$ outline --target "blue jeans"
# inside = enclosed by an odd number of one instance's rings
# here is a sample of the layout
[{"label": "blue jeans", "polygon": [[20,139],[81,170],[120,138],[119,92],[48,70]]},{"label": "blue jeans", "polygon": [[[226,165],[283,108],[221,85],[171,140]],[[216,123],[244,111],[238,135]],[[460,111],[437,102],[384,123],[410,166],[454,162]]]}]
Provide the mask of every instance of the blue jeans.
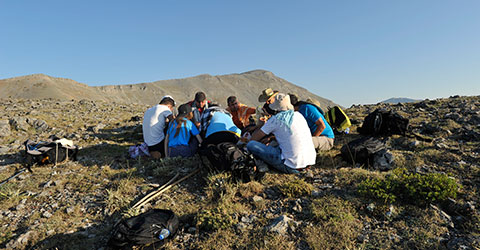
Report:
[{"label": "blue jeans", "polygon": [[295,169],[289,167],[284,164],[284,160],[281,157],[281,150],[279,146],[268,146],[260,142],[256,141],[250,141],[247,145],[247,149],[256,157],[262,160],[274,168],[281,172],[289,174],[295,174],[300,172]]},{"label": "blue jeans", "polygon": [[168,157],[175,157],[180,156],[185,157],[189,157],[193,156],[196,152],[198,147],[198,142],[196,138],[194,137],[192,137],[189,143],[189,145],[179,145],[172,147],[168,147]]}]

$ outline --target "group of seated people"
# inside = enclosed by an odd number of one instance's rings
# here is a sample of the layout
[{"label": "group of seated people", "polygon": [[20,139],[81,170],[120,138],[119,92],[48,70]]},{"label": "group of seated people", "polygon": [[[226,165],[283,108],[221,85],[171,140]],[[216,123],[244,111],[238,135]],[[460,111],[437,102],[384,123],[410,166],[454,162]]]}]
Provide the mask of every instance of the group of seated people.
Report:
[{"label": "group of seated people", "polygon": [[171,95],[164,96],[159,103],[145,112],[143,119],[143,132],[144,142],[148,145],[149,153],[153,158],[174,157],[178,156],[187,157],[193,156],[200,147],[212,144],[216,145],[223,142],[244,143],[247,149],[255,158],[258,165],[266,165],[285,173],[298,173],[316,162],[316,150],[328,150],[333,147],[334,139],[334,132],[316,105],[311,103],[298,101],[298,97],[294,94],[284,94],[267,87],[257,99],[262,105],[256,108],[241,104],[235,96],[228,97],[227,101],[228,107],[225,109],[207,100],[205,93],[201,92],[196,92],[194,100],[178,106],[176,116],[174,116],[174,110],[176,103]]}]

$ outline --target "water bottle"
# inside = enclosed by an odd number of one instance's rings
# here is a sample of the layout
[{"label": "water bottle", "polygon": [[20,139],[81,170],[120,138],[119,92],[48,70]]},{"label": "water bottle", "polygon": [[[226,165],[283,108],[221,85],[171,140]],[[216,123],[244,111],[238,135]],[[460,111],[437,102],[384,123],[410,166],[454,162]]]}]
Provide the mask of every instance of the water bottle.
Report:
[{"label": "water bottle", "polygon": [[158,236],[158,237],[160,240],[164,240],[166,238],[170,235],[170,231],[167,229],[165,228],[161,230]]}]

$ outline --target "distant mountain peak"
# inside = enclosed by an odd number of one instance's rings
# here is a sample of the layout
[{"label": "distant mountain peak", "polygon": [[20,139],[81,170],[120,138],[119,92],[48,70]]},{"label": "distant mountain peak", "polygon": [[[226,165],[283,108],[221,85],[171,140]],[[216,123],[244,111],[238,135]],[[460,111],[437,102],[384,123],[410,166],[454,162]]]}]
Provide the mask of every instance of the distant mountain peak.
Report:
[{"label": "distant mountain peak", "polygon": [[420,101],[422,100],[408,98],[402,97],[398,97],[396,98],[390,98],[386,100],[379,102],[382,103],[389,103],[393,104],[402,103],[408,103]]}]

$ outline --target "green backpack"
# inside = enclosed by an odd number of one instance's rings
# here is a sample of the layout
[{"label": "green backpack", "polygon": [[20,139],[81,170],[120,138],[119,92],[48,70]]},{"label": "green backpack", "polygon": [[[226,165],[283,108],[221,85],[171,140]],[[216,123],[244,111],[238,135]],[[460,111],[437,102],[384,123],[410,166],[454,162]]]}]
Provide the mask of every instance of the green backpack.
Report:
[{"label": "green backpack", "polygon": [[351,123],[348,117],[342,109],[338,106],[335,106],[327,110],[325,117],[330,126],[338,132],[340,132],[344,131],[351,126]]}]

